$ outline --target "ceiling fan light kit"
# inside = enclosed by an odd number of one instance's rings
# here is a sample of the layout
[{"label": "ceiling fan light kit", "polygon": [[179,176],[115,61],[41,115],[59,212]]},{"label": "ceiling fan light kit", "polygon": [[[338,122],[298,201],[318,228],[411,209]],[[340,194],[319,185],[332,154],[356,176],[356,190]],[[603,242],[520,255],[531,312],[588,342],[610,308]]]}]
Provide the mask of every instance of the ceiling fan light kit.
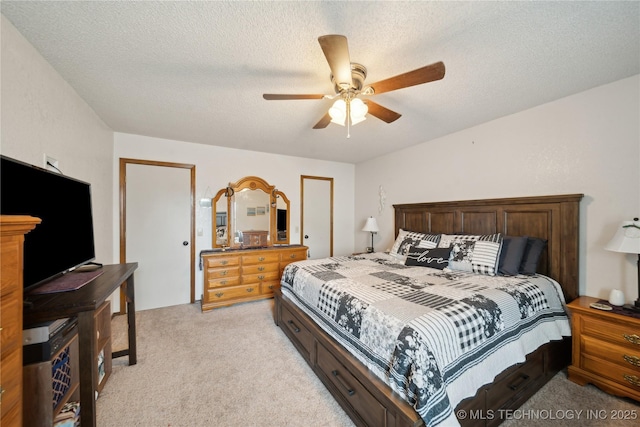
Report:
[{"label": "ceiling fan light kit", "polygon": [[350,137],[349,127],[366,120],[366,115],[370,114],[387,123],[391,123],[400,118],[401,114],[388,109],[370,100],[364,101],[358,96],[369,96],[443,79],[445,72],[444,63],[439,62],[368,85],[364,86],[367,73],[366,67],[360,64],[351,62],[346,37],[341,35],[326,35],[318,38],[321,47],[331,70],[330,79],[337,95],[306,94],[308,95],[262,94],[265,100],[324,99],[332,99],[339,97],[328,111],[313,128],[318,129],[326,128],[331,122],[347,127],[347,138]]}]

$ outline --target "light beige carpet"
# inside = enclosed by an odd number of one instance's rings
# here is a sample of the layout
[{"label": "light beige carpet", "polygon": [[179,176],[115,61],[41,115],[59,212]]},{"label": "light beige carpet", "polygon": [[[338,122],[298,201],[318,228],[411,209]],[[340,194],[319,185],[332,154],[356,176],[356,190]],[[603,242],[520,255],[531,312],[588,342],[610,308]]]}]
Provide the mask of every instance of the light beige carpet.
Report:
[{"label": "light beige carpet", "polygon": [[[126,357],[114,360],[113,372],[97,402],[97,422],[99,427],[122,426],[322,426],[340,427],[353,424],[273,321],[272,315],[273,299],[236,305],[202,314],[198,303],[137,312],[138,365],[128,366]],[[636,404],[610,396],[591,386],[581,387],[567,380],[562,371],[517,412],[510,414],[514,419],[505,422],[502,426],[612,426],[631,427],[639,424],[640,407]],[[117,316],[112,323],[115,350],[126,347],[126,321],[124,316]],[[616,421],[612,420],[617,411],[626,411],[637,419]],[[587,418],[587,410],[606,411],[597,413],[607,417]]]}]

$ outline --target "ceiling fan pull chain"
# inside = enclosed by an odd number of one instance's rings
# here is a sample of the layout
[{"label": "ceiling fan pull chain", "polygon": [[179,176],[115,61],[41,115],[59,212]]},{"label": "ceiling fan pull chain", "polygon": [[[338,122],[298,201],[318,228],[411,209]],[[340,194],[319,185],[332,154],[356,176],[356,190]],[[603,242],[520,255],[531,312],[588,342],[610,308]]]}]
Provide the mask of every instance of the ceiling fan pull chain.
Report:
[{"label": "ceiling fan pull chain", "polygon": [[347,137],[349,140],[350,136],[351,114],[351,109],[350,104],[351,100],[348,96],[346,99],[346,112],[347,132]]}]

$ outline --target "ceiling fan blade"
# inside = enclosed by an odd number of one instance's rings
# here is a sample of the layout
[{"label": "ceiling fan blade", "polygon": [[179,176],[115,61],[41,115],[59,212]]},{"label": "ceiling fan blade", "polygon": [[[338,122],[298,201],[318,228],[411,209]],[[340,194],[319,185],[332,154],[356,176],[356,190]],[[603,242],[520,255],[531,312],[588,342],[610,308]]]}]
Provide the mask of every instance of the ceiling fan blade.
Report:
[{"label": "ceiling fan blade", "polygon": [[352,79],[350,58],[348,49],[348,45],[346,37],[341,35],[326,35],[318,38],[320,44],[329,65],[335,81],[338,86],[347,89],[353,85]]},{"label": "ceiling fan blade", "polygon": [[368,107],[368,113],[386,122],[387,123],[391,123],[401,117],[401,114],[397,113],[370,100],[365,100]]},{"label": "ceiling fan blade", "polygon": [[322,129],[327,127],[331,121],[332,119],[328,112],[327,112],[313,128],[314,129]]},{"label": "ceiling fan blade", "polygon": [[292,94],[263,94],[263,98],[266,100],[284,100],[307,99],[323,99],[326,95],[318,94],[298,94],[300,95]]},{"label": "ceiling fan blade", "polygon": [[442,79],[445,74],[445,67],[442,61],[402,74],[368,85],[373,89],[375,94],[378,94],[434,81]]}]

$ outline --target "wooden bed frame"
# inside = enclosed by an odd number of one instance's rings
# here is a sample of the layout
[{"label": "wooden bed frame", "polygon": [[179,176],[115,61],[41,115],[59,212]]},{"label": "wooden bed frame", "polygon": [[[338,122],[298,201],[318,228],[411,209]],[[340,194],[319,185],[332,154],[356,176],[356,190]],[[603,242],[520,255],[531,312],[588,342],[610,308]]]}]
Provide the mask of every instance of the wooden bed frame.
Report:
[{"label": "wooden bed frame", "polygon": [[[395,205],[395,234],[400,229],[422,232],[456,234],[488,234],[500,232],[506,235],[538,237],[548,241],[537,271],[558,281],[562,287],[567,303],[578,297],[578,264],[579,206],[582,194],[567,195],[460,201],[407,204]],[[423,421],[411,406],[402,399],[314,323],[308,316],[285,297],[278,289],[275,293],[274,319],[324,384],[357,426],[407,427],[424,425]],[[454,411],[465,411],[466,417],[458,419],[462,425],[487,426],[499,425],[506,417],[509,411],[519,407],[571,361],[571,338],[562,341],[552,342],[529,354],[525,362],[508,368],[496,377],[493,383],[481,387],[475,396],[460,403]]]}]

